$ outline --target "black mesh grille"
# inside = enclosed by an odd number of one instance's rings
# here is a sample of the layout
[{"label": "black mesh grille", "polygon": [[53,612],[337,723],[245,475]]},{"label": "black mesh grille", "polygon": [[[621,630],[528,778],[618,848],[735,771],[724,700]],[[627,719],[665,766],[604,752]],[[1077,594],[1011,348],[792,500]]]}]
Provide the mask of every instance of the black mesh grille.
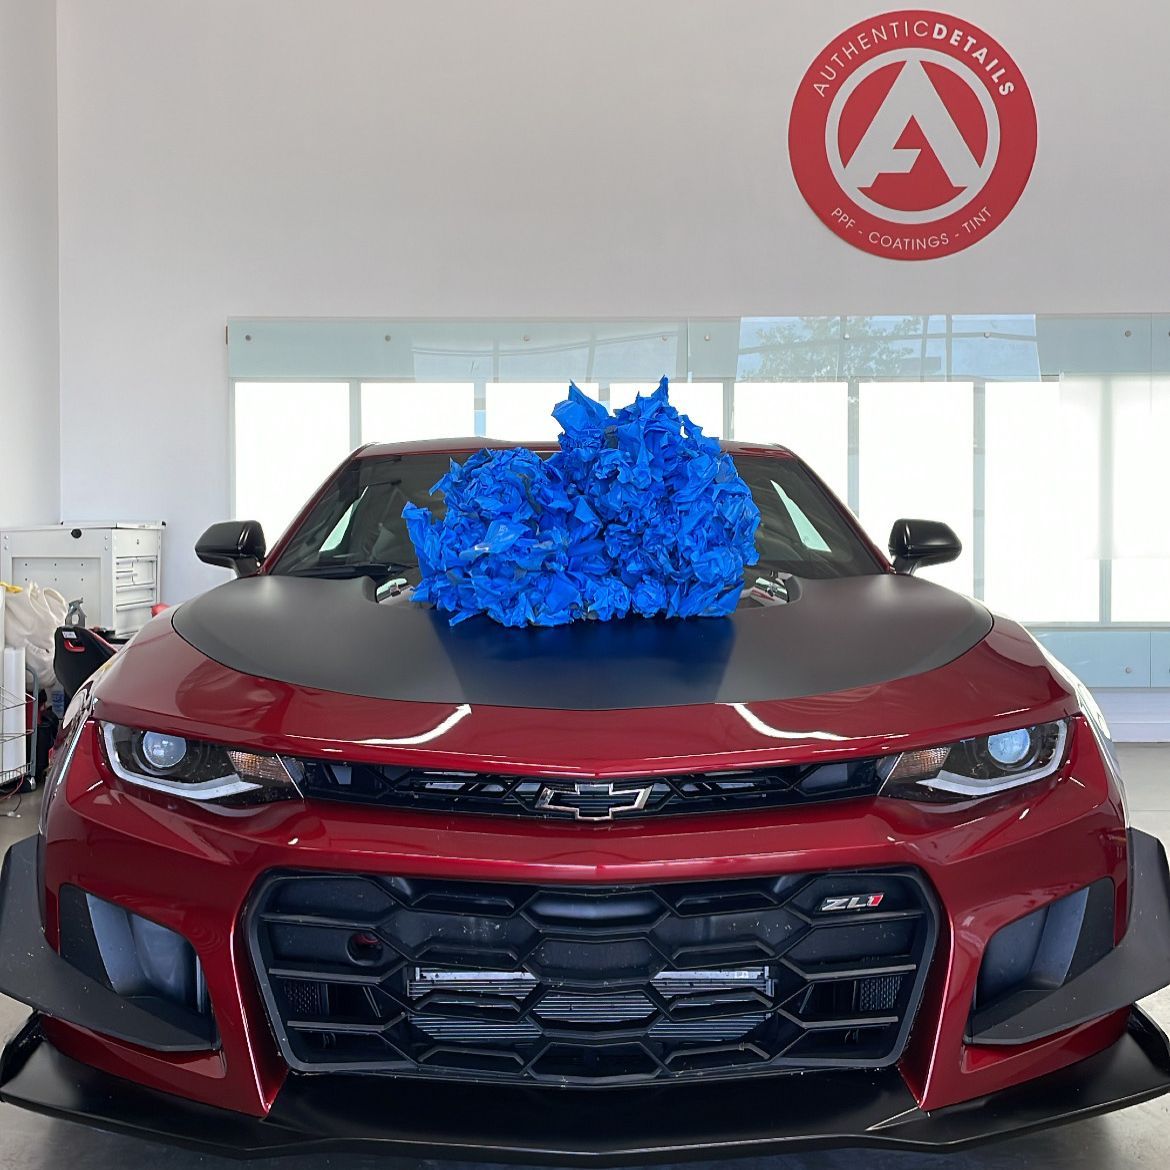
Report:
[{"label": "black mesh grille", "polygon": [[818,1067],[882,1067],[900,1056],[916,1008],[936,931],[933,901],[916,872],[883,870],[667,885],[541,887],[364,876],[292,874],[266,880],[249,915],[249,943],[273,1024],[289,1065],[307,1071],[350,1071],[557,1083],[617,1083]]},{"label": "black mesh grille", "polygon": [[678,813],[732,811],[875,796],[882,785],[878,759],[783,766],[761,769],[580,782],[558,778],[416,769],[388,765],[307,763],[303,786],[306,795],[314,798],[377,804],[386,807],[496,815],[533,816],[589,821]]}]

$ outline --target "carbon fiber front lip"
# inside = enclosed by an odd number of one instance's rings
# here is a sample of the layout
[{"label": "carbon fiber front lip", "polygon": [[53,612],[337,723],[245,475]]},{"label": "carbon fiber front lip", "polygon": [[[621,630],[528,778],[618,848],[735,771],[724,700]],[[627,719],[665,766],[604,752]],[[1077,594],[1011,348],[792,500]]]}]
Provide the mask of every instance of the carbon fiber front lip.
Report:
[{"label": "carbon fiber front lip", "polygon": [[148,1139],[239,1158],[342,1152],[502,1162],[601,1166],[734,1156],[755,1156],[817,1148],[880,1147],[917,1151],[954,1149],[1093,1116],[1145,1101],[1170,1091],[1170,1047],[1160,1029],[1135,1008],[1126,1035],[1106,1051],[1047,1077],[947,1109],[922,1113],[896,1071],[815,1073],[737,1083],[576,1092],[393,1081],[381,1077],[291,1076],[266,1120],[195,1103],[105,1074],[62,1055],[44,1040],[35,1014],[0,1057],[0,1100],[45,1114]]}]

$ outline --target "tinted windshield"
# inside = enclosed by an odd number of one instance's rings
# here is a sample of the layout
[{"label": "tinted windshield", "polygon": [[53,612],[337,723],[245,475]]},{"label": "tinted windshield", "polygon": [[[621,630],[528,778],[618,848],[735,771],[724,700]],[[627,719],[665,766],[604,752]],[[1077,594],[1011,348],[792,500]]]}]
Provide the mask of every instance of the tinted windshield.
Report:
[{"label": "tinted windshield", "polygon": [[[280,574],[347,577],[360,575],[417,577],[417,559],[401,513],[407,501],[425,506],[441,517],[445,507],[442,495],[430,496],[430,489],[448,471],[450,454],[423,453],[357,459],[348,464],[297,530],[271,571]],[[750,572],[769,568],[807,578],[851,576],[881,571],[878,564],[852,524],[797,460],[781,457],[735,455],[738,472],[750,486],[762,517],[756,540],[761,560]]]}]

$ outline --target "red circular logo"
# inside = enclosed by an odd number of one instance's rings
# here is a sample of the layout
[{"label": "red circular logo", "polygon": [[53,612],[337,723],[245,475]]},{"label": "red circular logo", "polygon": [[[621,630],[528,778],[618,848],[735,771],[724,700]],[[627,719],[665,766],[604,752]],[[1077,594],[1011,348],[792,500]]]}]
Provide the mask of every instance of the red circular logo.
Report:
[{"label": "red circular logo", "polygon": [[971,23],[934,11],[910,10],[877,15],[846,30],[818,55],[800,83],[789,119],[789,150],[794,176],[803,196],[822,221],[844,240],[872,254],[894,259],[919,260],[949,255],[976,243],[1006,219],[1027,184],[1036,152],[1036,115],[1029,89],[1017,65],[1000,44]]}]

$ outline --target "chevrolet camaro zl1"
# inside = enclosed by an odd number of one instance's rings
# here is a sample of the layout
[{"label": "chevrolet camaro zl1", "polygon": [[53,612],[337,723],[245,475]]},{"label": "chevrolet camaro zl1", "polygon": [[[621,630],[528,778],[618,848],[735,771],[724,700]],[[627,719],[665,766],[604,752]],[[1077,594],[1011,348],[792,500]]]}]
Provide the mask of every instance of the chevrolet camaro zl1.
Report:
[{"label": "chevrolet camaro zl1", "polygon": [[238,1155],[369,1147],[406,1155],[593,1164],[764,1152],[817,1144],[947,1147],[1126,1106],[1170,1089],[1168,1043],[1135,1001],[1170,982],[1170,895],[1163,847],[1127,825],[1124,793],[1106,726],[1091,696],[1017,624],[911,572],[960,553],[946,526],[908,519],[894,526],[888,560],[802,461],[783,449],[725,444],[763,515],[739,607],[727,619],[589,621],[552,629],[506,629],[482,617],[456,624],[410,597],[419,570],[401,515],[406,502],[442,506],[427,493],[449,464],[484,445],[481,440],[362,448],[341,465],[269,554],[255,523],[215,525],[196,551],[239,577],[158,617],[77,692],[45,788],[40,834],[13,847],[5,860],[0,908],[0,990],[34,1009],[2,1054],[0,1098],[44,1113]]}]

